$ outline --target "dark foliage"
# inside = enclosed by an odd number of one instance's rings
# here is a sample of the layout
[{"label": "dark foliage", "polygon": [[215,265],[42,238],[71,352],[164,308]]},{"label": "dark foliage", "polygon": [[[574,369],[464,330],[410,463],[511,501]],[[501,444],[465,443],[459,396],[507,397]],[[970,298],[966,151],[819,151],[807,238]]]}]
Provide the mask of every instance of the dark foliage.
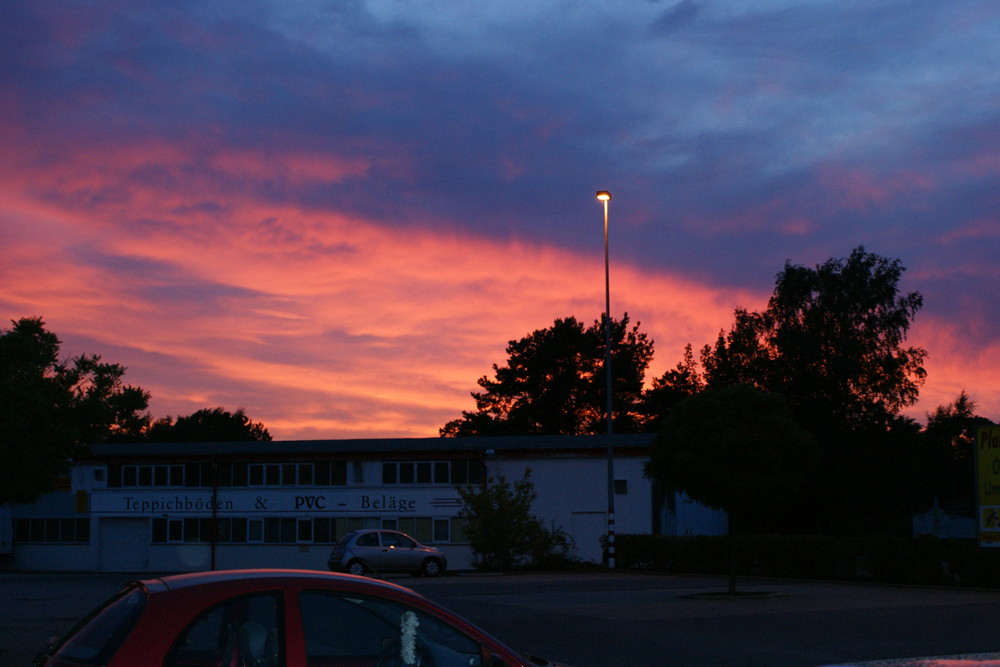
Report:
[{"label": "dark foliage", "polygon": [[266,428],[260,423],[251,421],[242,407],[233,414],[220,407],[211,409],[202,409],[189,416],[178,417],[175,422],[170,416],[159,420],[151,426],[147,434],[147,439],[152,442],[221,442],[244,441],[268,441],[272,439]]},{"label": "dark foliage", "polygon": [[[552,327],[535,331],[522,339],[509,341],[507,348],[508,360],[504,366],[493,365],[494,378],[483,376],[477,382],[484,391],[471,393],[476,403],[476,410],[446,424],[440,431],[442,436],[577,434],[600,433],[605,431],[605,334],[603,319],[586,328],[573,317],[556,320]],[[636,324],[630,328],[627,314],[621,321],[611,320],[613,400],[613,422],[615,431],[624,433],[639,431],[644,420],[640,410],[644,377],[653,353],[653,344]]]},{"label": "dark foliage", "polygon": [[46,329],[42,318],[21,318],[10,330],[0,331],[0,456],[5,464],[0,467],[0,503],[30,503],[51,488],[56,477],[68,469],[68,460],[85,445],[114,440],[138,439],[151,418],[146,413],[150,396],[143,389],[123,384],[124,366],[102,362],[97,355],[83,355],[65,360],[60,359],[60,339]]},{"label": "dark foliage", "polygon": [[489,479],[484,486],[472,485],[458,488],[464,504],[459,516],[467,520],[464,536],[471,545],[475,567],[480,569],[506,571],[514,568],[568,561],[572,545],[566,533],[558,528],[547,528],[531,511],[531,506],[537,496],[530,478],[531,470],[526,470],[522,479],[509,483],[504,476]]}]

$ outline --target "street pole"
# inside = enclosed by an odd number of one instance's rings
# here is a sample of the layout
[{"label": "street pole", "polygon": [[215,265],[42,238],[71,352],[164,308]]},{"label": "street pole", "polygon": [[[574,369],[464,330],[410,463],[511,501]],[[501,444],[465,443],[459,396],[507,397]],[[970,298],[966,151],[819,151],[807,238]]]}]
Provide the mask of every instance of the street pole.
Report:
[{"label": "street pole", "polygon": [[604,253],[605,275],[605,295],[606,299],[604,319],[605,327],[605,361],[607,472],[607,539],[608,569],[615,569],[615,508],[613,430],[612,405],[613,393],[611,347],[610,288],[609,271],[608,212],[611,193],[603,190],[596,193],[597,199],[603,202],[604,214]]}]

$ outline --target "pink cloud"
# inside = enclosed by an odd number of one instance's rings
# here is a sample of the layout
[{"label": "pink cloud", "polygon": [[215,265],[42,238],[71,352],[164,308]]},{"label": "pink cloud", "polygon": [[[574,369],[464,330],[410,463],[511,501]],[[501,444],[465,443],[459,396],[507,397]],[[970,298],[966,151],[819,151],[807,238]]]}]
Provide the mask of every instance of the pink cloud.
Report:
[{"label": "pink cloud", "polygon": [[[367,161],[299,153],[270,156],[254,151],[190,150],[175,144],[147,142],[140,146],[88,148],[33,167],[26,152],[0,169],[5,260],[0,270],[0,307],[8,319],[40,314],[64,341],[65,354],[98,353],[129,368],[127,380],[152,392],[155,416],[186,414],[208,406],[244,407],[279,439],[361,436],[427,436],[474,404],[469,394],[494,362],[504,363],[506,343],[567,315],[591,322],[604,310],[603,264],[599,237],[589,253],[512,240],[491,240],[425,219],[403,228],[359,216],[264,200],[255,194],[262,182],[331,183],[365,174]],[[711,287],[671,271],[643,269],[612,261],[612,314],[628,313],[657,344],[651,378],[676,365],[686,344],[699,348],[732,324],[733,307],[762,308],[769,294]],[[998,375],[997,346],[967,350],[946,323],[928,320],[914,334],[914,342],[931,350],[930,377],[917,416],[953,399],[963,387],[978,401],[983,414],[1000,417],[1000,390],[988,381]],[[717,231],[767,226],[784,208],[776,199],[720,225]],[[846,179],[859,198],[883,196],[893,188],[871,190],[859,179]],[[790,232],[805,233],[810,222],[788,222]]]},{"label": "pink cloud", "polygon": [[817,223],[804,216],[790,213],[796,207],[784,197],[781,196],[742,206],[738,212],[729,215],[709,217],[701,216],[685,220],[685,227],[691,231],[709,235],[747,234],[773,228],[789,236],[803,236],[815,230]]},{"label": "pink cloud", "polygon": [[1000,389],[996,381],[1000,368],[1000,341],[989,341],[984,345],[978,341],[971,341],[955,323],[920,315],[910,335],[910,343],[928,349],[928,357],[925,364],[928,375],[926,383],[922,389],[919,403],[905,412],[921,422],[938,407],[952,403],[964,389],[977,403],[977,414],[1000,422]]},{"label": "pink cloud", "polygon": [[941,244],[950,244],[971,239],[987,240],[1000,238],[1000,216],[974,219],[962,225],[945,232],[940,238]]},{"label": "pink cloud", "polygon": [[875,205],[886,204],[902,196],[911,196],[916,193],[928,192],[934,188],[934,182],[928,175],[909,170],[900,171],[890,174],[877,174],[858,169],[848,169],[840,167],[828,166],[817,171],[819,184],[835,197],[834,201],[844,208],[859,211],[866,211]]},{"label": "pink cloud", "polygon": [[[404,232],[372,222],[243,202],[234,205],[224,234],[190,236],[168,226],[131,230],[127,225],[115,227],[92,211],[62,216],[61,230],[76,229],[105,254],[169,266],[171,275],[203,287],[211,302],[158,303],[146,294],[171,285],[155,275],[126,275],[74,255],[73,248],[60,245],[58,232],[27,256],[15,254],[3,277],[19,289],[2,300],[11,317],[42,313],[56,333],[89,341],[92,348],[67,352],[114,350],[115,360],[130,367],[129,380],[153,391],[156,414],[185,414],[207,405],[239,403],[280,437],[327,437],[340,434],[431,435],[449,419],[472,407],[468,394],[493,362],[503,362],[506,342],[551,324],[556,317],[573,315],[590,322],[603,310],[603,267],[597,247],[591,256],[516,242],[493,242],[469,235],[414,229]],[[728,322],[734,298],[670,275],[649,275],[615,263],[613,269],[614,313],[629,311],[658,342],[664,369],[675,364],[685,343],[704,343]],[[264,219],[297,231],[295,239],[282,243],[265,243],[260,226],[245,222]],[[150,210],[155,199],[150,192],[131,198],[139,210],[128,210],[129,217],[168,212]],[[36,266],[59,266],[44,282],[34,279]],[[177,203],[168,197],[160,203],[166,209]],[[186,375],[176,376],[172,367],[185,368]]]}]

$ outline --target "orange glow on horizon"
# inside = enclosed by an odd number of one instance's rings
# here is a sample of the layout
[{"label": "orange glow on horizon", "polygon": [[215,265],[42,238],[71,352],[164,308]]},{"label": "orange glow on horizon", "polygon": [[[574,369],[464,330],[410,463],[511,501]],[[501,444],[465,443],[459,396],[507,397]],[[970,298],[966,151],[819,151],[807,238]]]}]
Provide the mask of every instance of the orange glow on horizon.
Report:
[{"label": "orange glow on horizon", "polygon": [[[277,439],[352,437],[433,436],[447,421],[472,408],[477,379],[505,360],[506,343],[572,315],[589,325],[604,309],[604,277],[596,233],[593,253],[451,231],[433,221],[401,227],[327,211],[265,201],[254,195],[258,183],[274,179],[330,185],[364,173],[372,166],[363,160],[303,154],[266,157],[251,151],[208,150],[204,158],[212,169],[198,178],[184,174],[201,154],[158,141],[139,146],[82,150],[33,169],[24,154],[0,167],[0,215],[5,252],[0,299],[5,321],[38,314],[64,342],[63,355],[95,353],[128,367],[126,381],[151,391],[154,417],[185,415],[207,406],[243,407]],[[611,258],[612,314],[628,313],[655,342],[656,353],[648,380],[677,365],[688,342],[697,351],[731,326],[734,307],[763,308],[769,293],[712,287],[668,270],[639,269]],[[927,347],[929,377],[913,415],[919,418],[967,390],[987,418],[1000,419],[999,343],[972,350],[949,324],[920,315],[908,343]],[[758,226],[782,204],[770,201],[736,224]],[[176,189],[148,176],[147,171],[180,181]],[[790,224],[804,234],[808,221]]]}]

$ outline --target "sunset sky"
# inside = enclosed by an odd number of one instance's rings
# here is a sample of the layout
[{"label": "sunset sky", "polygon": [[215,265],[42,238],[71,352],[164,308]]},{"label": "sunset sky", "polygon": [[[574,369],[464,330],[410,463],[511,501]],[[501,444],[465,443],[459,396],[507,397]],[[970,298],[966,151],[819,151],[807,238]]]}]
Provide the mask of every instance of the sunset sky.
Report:
[{"label": "sunset sky", "polygon": [[918,419],[967,390],[983,416],[1000,421],[1000,7],[996,0],[608,0],[483,2],[474,0],[0,1],[0,329],[21,317],[42,316],[68,356],[91,352],[127,367],[126,381],[150,391],[153,417],[186,415],[205,407],[243,408],[277,439],[428,436],[473,406],[477,378],[506,361],[505,344],[570,315],[590,324],[604,311],[603,213],[594,191],[610,189],[612,315],[628,314],[656,343],[650,379],[677,364],[688,342],[697,350],[732,325],[734,307],[763,308],[786,261],[811,267],[861,246],[905,265],[901,288],[925,297],[907,342],[928,349],[928,380],[909,415]]}]

